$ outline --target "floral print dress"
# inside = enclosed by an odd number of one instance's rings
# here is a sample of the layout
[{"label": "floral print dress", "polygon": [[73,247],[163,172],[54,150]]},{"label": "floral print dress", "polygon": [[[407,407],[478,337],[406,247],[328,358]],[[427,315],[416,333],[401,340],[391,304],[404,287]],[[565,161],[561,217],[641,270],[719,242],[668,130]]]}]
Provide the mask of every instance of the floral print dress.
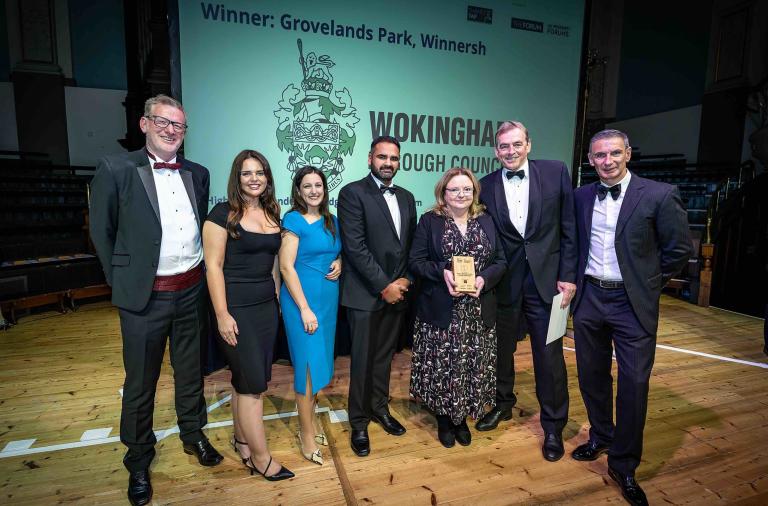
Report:
[{"label": "floral print dress", "polygon": [[[485,326],[481,317],[480,300],[469,295],[454,298],[449,328],[443,329],[416,318],[415,325],[410,390],[410,394],[437,415],[448,415],[454,424],[459,424],[469,415],[476,419],[485,413],[485,407],[495,405],[496,369],[496,330]],[[450,260],[453,255],[472,256],[475,262],[475,272],[479,274],[491,261],[495,251],[477,220],[468,220],[466,235],[462,235],[454,221],[447,217],[442,242],[443,260]]]}]

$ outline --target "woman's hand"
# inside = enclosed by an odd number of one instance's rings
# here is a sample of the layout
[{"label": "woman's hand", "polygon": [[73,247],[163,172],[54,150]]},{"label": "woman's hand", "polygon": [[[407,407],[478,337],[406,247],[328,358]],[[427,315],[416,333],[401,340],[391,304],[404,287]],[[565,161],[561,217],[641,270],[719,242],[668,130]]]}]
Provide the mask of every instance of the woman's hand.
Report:
[{"label": "woman's hand", "polygon": [[455,290],[456,285],[452,271],[444,268],[444,278],[449,294],[454,297],[458,297],[463,295]]},{"label": "woman's hand", "polygon": [[336,258],[330,265],[330,270],[328,274],[324,277],[329,280],[334,281],[340,277],[342,265],[341,258]]},{"label": "woman's hand", "polygon": [[479,297],[482,290],[484,286],[484,280],[485,279],[480,276],[476,276],[475,285],[476,290],[474,293],[468,294],[471,296],[477,298]]},{"label": "woman's hand", "polygon": [[301,316],[305,332],[311,335],[316,331],[319,325],[316,316],[312,310],[308,307],[301,309]]},{"label": "woman's hand", "polygon": [[226,343],[231,346],[237,345],[237,336],[239,332],[235,319],[228,312],[221,316],[217,316],[218,331]]}]

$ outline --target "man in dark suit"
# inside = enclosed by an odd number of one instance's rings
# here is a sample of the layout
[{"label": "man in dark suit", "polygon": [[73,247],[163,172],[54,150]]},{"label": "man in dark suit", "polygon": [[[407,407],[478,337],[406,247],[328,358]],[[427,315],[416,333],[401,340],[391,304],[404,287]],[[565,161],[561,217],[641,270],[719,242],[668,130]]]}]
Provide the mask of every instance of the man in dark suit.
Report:
[{"label": "man in dark suit", "polygon": [[390,414],[388,406],[391,363],[398,337],[401,333],[406,306],[406,293],[412,281],[407,268],[408,255],[416,225],[416,210],[414,197],[410,192],[392,183],[400,162],[400,144],[394,137],[382,136],[373,140],[368,157],[370,174],[341,188],[338,199],[338,213],[343,249],[344,268],[341,279],[341,305],[346,307],[352,342],[348,410],[351,429],[351,447],[358,456],[366,456],[371,452],[367,428],[370,420],[377,422],[390,434],[399,436],[405,433],[405,428]]},{"label": "man in dark suit", "polygon": [[497,287],[498,296],[497,335],[498,349],[496,406],[478,422],[476,428],[481,431],[493,430],[503,420],[511,420],[516,398],[514,391],[514,354],[522,325],[526,323],[530,334],[537,396],[540,406],[540,421],[544,432],[543,455],[549,462],[559,460],[564,454],[562,432],[568,417],[567,376],[561,340],[546,345],[546,340],[553,297],[559,292],[563,293],[562,308],[568,305],[575,291],[576,269],[576,235],[573,211],[572,189],[568,170],[563,162],[550,160],[528,160],[531,144],[527,129],[521,122],[503,122],[497,131],[495,153],[503,168],[481,179],[481,200],[492,217],[502,239],[508,264],[507,272]]},{"label": "man in dark suit", "polygon": [[125,373],[120,429],[121,441],[129,448],[123,461],[130,474],[128,494],[131,504],[146,504],[151,500],[152,490],[148,468],[155,454],[156,439],[152,427],[155,392],[168,336],[175,383],[175,403],[181,440],[186,453],[196,455],[201,465],[214,466],[223,460],[201,431],[208,421],[202,379],[200,345],[203,317],[202,293],[203,289],[201,227],[207,212],[210,174],[206,168],[176,155],[187,129],[185,113],[179,102],[162,94],[147,100],[140,127],[146,136],[146,146],[138,151],[105,157],[99,161],[91,186],[90,234],[108,281],[112,288],[112,301],[119,308]]},{"label": "man in dark suit", "polygon": [[[574,330],[579,384],[591,426],[589,441],[575,449],[572,455],[575,460],[588,461],[597,459],[601,453],[608,452],[608,474],[620,485],[624,497],[632,504],[648,504],[645,495],[633,476],[641,458],[650,374],[654,360],[661,290],[665,283],[683,269],[693,252],[686,214],[676,187],[639,177],[627,170],[631,149],[627,136],[618,130],[605,130],[596,134],[590,141],[589,162],[596,170],[601,182],[580,187],[575,193],[579,256],[577,285],[578,289],[574,304]],[[612,342],[618,367],[618,381],[615,425],[613,419]]]}]

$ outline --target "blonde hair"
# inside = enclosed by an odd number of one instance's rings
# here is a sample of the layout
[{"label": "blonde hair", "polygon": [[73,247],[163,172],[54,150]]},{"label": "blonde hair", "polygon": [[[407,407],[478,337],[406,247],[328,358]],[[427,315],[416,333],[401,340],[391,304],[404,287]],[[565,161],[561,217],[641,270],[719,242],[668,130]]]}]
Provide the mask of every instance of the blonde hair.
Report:
[{"label": "blonde hair", "polygon": [[437,183],[434,190],[435,198],[435,205],[429,210],[436,214],[444,216],[450,216],[444,196],[449,183],[454,177],[461,176],[466,176],[471,180],[473,187],[472,203],[469,209],[469,218],[474,219],[484,213],[485,206],[479,202],[480,190],[480,184],[470,169],[459,167],[455,167],[446,171]]}]

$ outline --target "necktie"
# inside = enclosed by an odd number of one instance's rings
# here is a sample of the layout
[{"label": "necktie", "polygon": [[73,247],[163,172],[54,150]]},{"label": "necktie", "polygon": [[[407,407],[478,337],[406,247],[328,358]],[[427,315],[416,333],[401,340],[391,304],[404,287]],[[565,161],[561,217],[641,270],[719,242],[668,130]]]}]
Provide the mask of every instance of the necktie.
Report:
[{"label": "necktie", "polygon": [[395,188],[392,186],[383,186],[383,185],[379,187],[382,194],[382,195],[386,195],[388,193],[392,195],[395,195]]},{"label": "necktie", "polygon": [[177,163],[162,162],[164,161],[159,162],[155,161],[157,160],[155,156],[147,150],[145,150],[149,158],[154,161],[153,169],[162,169],[164,168],[174,170],[179,170],[181,167],[181,163]]},{"label": "necktie", "polygon": [[611,187],[607,187],[599,183],[597,189],[597,194],[599,201],[603,201],[606,197],[609,192],[613,200],[617,200],[621,193],[621,184],[617,184]]},{"label": "necktie", "polygon": [[522,180],[525,176],[525,171],[523,169],[512,172],[514,171],[508,171],[506,173],[506,178],[509,180],[515,177],[519,177]]}]

